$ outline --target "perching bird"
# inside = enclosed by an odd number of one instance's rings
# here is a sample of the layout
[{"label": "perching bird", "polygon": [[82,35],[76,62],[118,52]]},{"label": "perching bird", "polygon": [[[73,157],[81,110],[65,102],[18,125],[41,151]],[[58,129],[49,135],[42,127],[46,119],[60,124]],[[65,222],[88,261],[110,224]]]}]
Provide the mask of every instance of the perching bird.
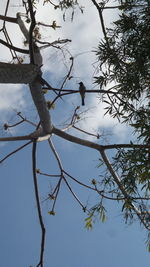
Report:
[{"label": "perching bird", "polygon": [[79,86],[79,91],[81,96],[82,102],[82,106],[86,105],[85,104],[84,100],[85,96],[86,87],[85,86],[82,81],[81,83],[80,81]]}]

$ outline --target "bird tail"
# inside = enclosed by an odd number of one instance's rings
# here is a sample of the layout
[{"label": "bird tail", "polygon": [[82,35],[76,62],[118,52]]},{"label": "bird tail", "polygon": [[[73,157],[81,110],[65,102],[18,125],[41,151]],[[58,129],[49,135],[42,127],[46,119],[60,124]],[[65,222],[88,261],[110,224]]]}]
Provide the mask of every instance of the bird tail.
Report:
[{"label": "bird tail", "polygon": [[84,98],[82,98],[82,106],[84,106],[85,105]]}]

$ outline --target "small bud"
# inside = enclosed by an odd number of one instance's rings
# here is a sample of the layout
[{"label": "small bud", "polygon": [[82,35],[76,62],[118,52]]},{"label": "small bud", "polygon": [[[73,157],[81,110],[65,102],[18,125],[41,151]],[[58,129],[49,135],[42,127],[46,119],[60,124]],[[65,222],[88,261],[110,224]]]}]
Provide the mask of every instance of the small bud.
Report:
[{"label": "small bud", "polygon": [[42,89],[43,94],[45,94],[49,91],[47,89]]},{"label": "small bud", "polygon": [[54,7],[55,11],[58,7],[59,9],[59,5],[55,5]]},{"label": "small bud", "polygon": [[48,194],[48,195],[51,200],[55,200],[55,196],[50,194]]},{"label": "small bud", "polygon": [[55,108],[55,104],[53,102],[53,105],[51,101],[47,101],[47,107],[50,111],[50,109],[54,109]]},{"label": "small bud", "polygon": [[95,179],[92,179],[91,183],[94,185],[98,184],[97,183]]},{"label": "small bud", "polygon": [[49,215],[53,215],[54,217],[55,213],[53,210],[48,212]]},{"label": "small bud", "polygon": [[83,207],[83,212],[86,212],[86,207]]},{"label": "small bud", "polygon": [[6,130],[8,129],[8,124],[6,122],[3,126],[5,131]]},{"label": "small bud", "polygon": [[28,17],[26,20],[26,23],[30,23],[31,21]]}]

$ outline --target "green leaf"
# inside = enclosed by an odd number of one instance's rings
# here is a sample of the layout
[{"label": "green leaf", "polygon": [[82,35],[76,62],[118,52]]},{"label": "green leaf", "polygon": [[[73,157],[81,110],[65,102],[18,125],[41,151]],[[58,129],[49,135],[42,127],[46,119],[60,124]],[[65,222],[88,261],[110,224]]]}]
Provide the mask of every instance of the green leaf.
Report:
[{"label": "green leaf", "polygon": [[106,220],[105,208],[102,206],[101,205],[100,212],[100,219],[103,224]]},{"label": "green leaf", "polygon": [[86,225],[85,223],[85,228],[88,228],[86,229],[91,230],[93,227],[93,218],[94,212],[90,212],[92,213],[89,213],[89,216],[85,219]]}]

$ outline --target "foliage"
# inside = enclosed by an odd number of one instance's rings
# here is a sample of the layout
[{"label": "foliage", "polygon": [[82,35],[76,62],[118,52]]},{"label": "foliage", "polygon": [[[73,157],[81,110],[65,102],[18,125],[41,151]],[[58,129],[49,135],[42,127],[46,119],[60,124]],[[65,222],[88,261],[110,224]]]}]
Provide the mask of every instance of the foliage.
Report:
[{"label": "foliage", "polygon": [[44,0],[44,4],[47,3],[49,3],[53,5],[55,10],[60,9],[63,13],[63,18],[65,22],[66,18],[66,12],[67,10],[71,10],[71,20],[73,21],[74,16],[75,12],[75,9],[78,7],[81,12],[83,13],[84,8],[82,7],[84,6],[80,6],[78,2],[78,0],[57,0],[57,4],[53,4],[55,3],[49,0]]},{"label": "foliage", "polygon": [[[115,1],[120,3],[119,10],[119,18],[113,24],[112,28],[103,27],[104,39],[100,41],[99,45],[96,51],[99,65],[99,74],[95,78],[95,83],[99,85],[100,89],[108,90],[109,89],[115,93],[111,95],[104,94],[101,99],[106,105],[106,113],[131,126],[134,134],[134,142],[138,142],[139,145],[150,145],[150,44],[150,1],[142,1],[136,0],[126,1]],[[121,183],[128,194],[128,198],[122,202],[122,210],[124,214],[125,221],[129,223],[134,221],[135,215],[131,201],[133,199],[141,213],[143,220],[149,225],[149,207],[150,177],[150,148],[134,147],[132,139],[131,142],[131,148],[119,148],[113,158],[112,165],[115,171],[119,175]],[[112,175],[106,171],[106,175],[103,179],[103,184],[106,191],[106,183],[111,189],[111,197],[121,200],[123,196],[113,183]],[[148,236],[147,246],[149,249],[150,236]]]},{"label": "foliage", "polygon": [[150,71],[150,50],[149,46],[150,40],[149,34],[150,26],[150,10],[148,1],[121,1],[121,11],[118,20],[114,21],[113,28],[107,28],[107,39],[101,41],[97,50],[97,56],[100,63],[100,76],[96,77],[96,81],[100,86],[101,88],[112,83],[115,83],[114,90],[120,96],[120,101],[116,96],[112,103],[109,99],[109,113],[120,117],[124,116],[128,122],[133,119],[137,106],[140,104],[141,98],[143,103],[148,101],[149,97]]},{"label": "foliage", "polygon": [[85,220],[86,223],[85,226],[88,230],[91,230],[93,227],[93,223],[95,223],[95,221],[97,218],[98,216],[101,221],[103,224],[106,220],[106,210],[103,205],[102,201],[96,205],[94,207],[93,206],[89,212],[88,216]]}]

